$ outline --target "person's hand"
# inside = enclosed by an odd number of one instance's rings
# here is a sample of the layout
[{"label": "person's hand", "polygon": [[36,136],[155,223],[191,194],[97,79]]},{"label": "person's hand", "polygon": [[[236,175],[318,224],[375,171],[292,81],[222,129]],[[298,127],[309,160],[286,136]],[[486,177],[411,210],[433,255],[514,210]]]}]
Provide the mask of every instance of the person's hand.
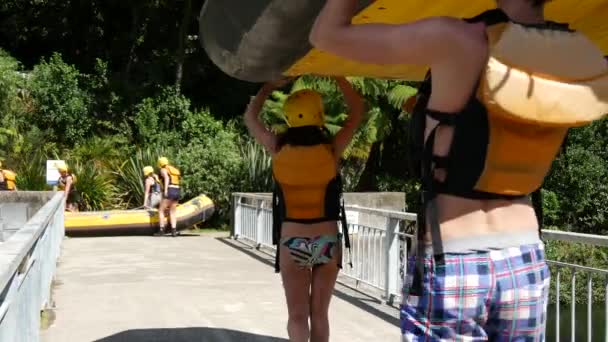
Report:
[{"label": "person's hand", "polygon": [[164,196],[165,198],[168,197],[168,191],[164,191]]}]

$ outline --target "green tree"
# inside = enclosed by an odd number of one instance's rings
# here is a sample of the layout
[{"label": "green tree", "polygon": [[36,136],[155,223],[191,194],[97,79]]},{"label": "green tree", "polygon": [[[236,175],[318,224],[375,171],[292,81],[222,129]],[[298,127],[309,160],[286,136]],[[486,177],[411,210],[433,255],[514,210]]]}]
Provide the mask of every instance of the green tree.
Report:
[{"label": "green tree", "polygon": [[36,104],[36,111],[33,116],[37,126],[44,130],[48,130],[54,140],[65,146],[70,146],[83,141],[85,137],[91,133],[92,120],[89,114],[89,109],[93,100],[88,92],[81,87],[81,74],[74,66],[66,64],[59,54],[53,54],[48,60],[44,59],[33,69],[31,78],[29,82],[29,89]]}]

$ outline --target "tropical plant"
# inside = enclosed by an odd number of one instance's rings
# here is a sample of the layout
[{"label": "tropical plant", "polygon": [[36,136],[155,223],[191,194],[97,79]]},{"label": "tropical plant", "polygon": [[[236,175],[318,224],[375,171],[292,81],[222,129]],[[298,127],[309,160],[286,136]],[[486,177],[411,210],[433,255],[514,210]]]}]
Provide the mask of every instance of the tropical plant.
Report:
[{"label": "tropical plant", "polygon": [[121,203],[115,181],[112,174],[103,168],[97,167],[94,163],[90,163],[86,161],[77,161],[66,160],[71,172],[76,178],[75,187],[80,194],[81,198],[80,206],[80,210],[86,211],[97,210],[106,210],[121,208]]},{"label": "tropical plant", "polygon": [[88,139],[78,144],[74,147],[65,151],[68,159],[74,159],[93,163],[99,168],[114,169],[120,166],[124,161],[124,156],[131,154],[127,139],[121,135],[114,135],[105,137],[95,136],[89,137]]},{"label": "tropical plant", "polygon": [[243,164],[244,171],[243,172],[245,176],[243,180],[241,192],[271,192],[273,183],[271,165],[272,164],[270,155],[263,146],[251,139],[245,139],[239,144],[239,148]]},{"label": "tropical plant", "polygon": [[15,162],[15,170],[17,174],[16,181],[18,189],[22,191],[44,191],[49,189],[49,187],[46,183],[46,164],[47,156],[43,150],[33,150],[27,155],[27,159],[13,159]]}]

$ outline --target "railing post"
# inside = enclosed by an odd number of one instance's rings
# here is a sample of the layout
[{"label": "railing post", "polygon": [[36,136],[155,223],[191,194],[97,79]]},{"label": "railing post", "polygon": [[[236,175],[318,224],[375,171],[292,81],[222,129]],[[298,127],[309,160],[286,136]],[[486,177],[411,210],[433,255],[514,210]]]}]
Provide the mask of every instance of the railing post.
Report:
[{"label": "railing post", "polygon": [[235,233],[236,213],[236,196],[235,194],[231,194],[231,207],[230,226],[230,236],[231,238],[235,238]]},{"label": "railing post", "polygon": [[232,238],[236,240],[241,234],[241,214],[242,216],[241,207],[241,200],[240,195],[234,194],[232,200],[232,221],[231,234]]},{"label": "railing post", "polygon": [[573,342],[577,342],[575,341],[576,331],[576,323],[575,325],[576,319],[576,269],[572,269],[571,290],[571,341]]},{"label": "railing post", "polygon": [[263,240],[264,225],[263,222],[264,217],[263,216],[263,212],[262,208],[263,204],[263,200],[257,199],[256,202],[256,221],[255,225],[256,233],[256,249],[259,249]]},{"label": "railing post", "polygon": [[387,304],[392,305],[394,294],[398,292],[399,274],[399,244],[398,242],[399,220],[394,218],[387,218],[387,224],[386,228],[384,257],[385,259],[384,266],[385,264],[385,293],[384,297]]}]

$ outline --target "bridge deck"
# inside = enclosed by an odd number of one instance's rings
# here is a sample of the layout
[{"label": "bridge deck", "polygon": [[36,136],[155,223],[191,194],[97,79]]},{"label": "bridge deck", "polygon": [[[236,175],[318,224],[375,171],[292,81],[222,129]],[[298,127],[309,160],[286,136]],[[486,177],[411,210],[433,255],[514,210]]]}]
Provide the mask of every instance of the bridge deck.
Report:
[{"label": "bridge deck", "polygon": [[[53,296],[56,305],[55,318],[50,327],[42,331],[42,342],[76,342],[101,341],[105,342],[258,341],[287,341],[286,324],[287,314],[280,276],[273,271],[269,258],[248,250],[239,243],[213,235],[183,236],[176,238],[136,237],[73,238],[64,240]],[[399,341],[397,310],[378,309],[373,300],[338,285],[330,310],[331,341]]]}]

